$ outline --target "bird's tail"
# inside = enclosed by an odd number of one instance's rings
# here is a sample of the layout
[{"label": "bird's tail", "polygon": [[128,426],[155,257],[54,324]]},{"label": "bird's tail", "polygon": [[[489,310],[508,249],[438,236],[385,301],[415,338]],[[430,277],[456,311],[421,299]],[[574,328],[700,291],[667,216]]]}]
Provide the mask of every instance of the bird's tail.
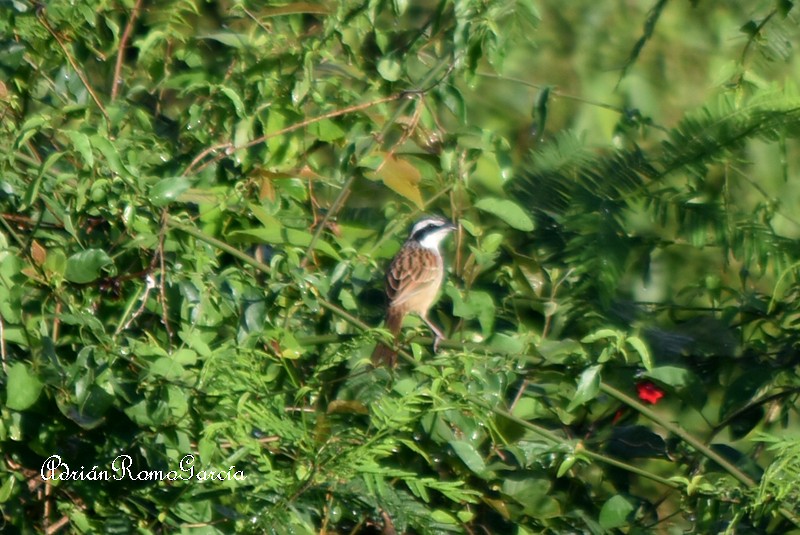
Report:
[{"label": "bird's tail", "polygon": [[[374,366],[379,366],[384,365],[388,367],[395,367],[397,359],[397,351],[383,342],[378,342],[372,355],[372,361]],[[389,308],[386,319],[386,329],[390,331],[395,342],[400,331],[404,315],[398,310],[393,308]]]}]

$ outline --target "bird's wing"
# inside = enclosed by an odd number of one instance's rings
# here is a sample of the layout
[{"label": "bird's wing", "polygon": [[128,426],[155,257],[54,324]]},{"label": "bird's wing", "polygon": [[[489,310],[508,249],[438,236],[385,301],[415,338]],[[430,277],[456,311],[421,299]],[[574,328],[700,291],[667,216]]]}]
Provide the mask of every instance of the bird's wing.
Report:
[{"label": "bird's wing", "polygon": [[417,248],[403,248],[392,261],[387,276],[387,294],[390,306],[398,306],[418,293],[427,290],[430,284],[435,283],[440,276],[438,267],[439,259],[434,251],[419,247]]}]

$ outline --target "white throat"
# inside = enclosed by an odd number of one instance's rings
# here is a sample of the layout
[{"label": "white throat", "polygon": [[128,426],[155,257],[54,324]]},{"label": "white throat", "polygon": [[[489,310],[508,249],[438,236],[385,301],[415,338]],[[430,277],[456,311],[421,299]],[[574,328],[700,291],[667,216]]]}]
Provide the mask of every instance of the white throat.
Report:
[{"label": "white throat", "polygon": [[419,244],[423,247],[437,252],[438,254],[440,242],[446,237],[448,233],[448,229],[443,229],[443,230],[430,233],[419,240]]}]

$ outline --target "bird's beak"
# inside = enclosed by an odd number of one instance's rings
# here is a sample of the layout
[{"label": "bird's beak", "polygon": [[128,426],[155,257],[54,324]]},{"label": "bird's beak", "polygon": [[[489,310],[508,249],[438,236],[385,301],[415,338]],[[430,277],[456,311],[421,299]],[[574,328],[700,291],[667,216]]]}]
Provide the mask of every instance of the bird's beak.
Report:
[{"label": "bird's beak", "polygon": [[456,230],[458,226],[452,223],[448,222],[445,228],[446,228],[451,231]]}]

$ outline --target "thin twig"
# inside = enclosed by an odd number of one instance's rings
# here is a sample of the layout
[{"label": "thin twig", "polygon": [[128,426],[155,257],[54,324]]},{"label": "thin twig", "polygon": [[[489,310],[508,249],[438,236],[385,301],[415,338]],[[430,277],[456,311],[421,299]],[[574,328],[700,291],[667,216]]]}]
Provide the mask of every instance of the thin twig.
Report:
[{"label": "thin twig", "polygon": [[8,374],[7,363],[7,359],[5,338],[4,323],[4,319],[0,313],[0,358],[2,362],[2,366],[4,373]]},{"label": "thin twig", "polygon": [[351,187],[356,178],[356,174],[351,174],[343,186],[339,194],[323,217],[322,221],[318,225],[307,248],[303,259],[301,263],[301,267],[305,267],[309,260],[318,240],[328,223],[341,208],[349,196]]},{"label": "thin twig", "polygon": [[44,10],[39,10],[37,14],[40,22],[52,36],[60,47],[66,58],[76,73],[98,108],[110,124],[110,118],[100,99],[91,86],[85,74],[80,68],[75,60],[69,52],[63,41],[49,24],[44,15]]},{"label": "thin twig", "polygon": [[49,477],[45,483],[43,502],[44,502],[43,513],[43,520],[42,524],[44,528],[45,532],[49,532],[51,526],[50,521],[50,517],[52,513],[52,502],[50,498],[52,491],[51,483]]},{"label": "thin twig", "polygon": [[271,35],[272,30],[258,19],[258,17],[242,5],[237,6],[254,22],[268,35]]},{"label": "thin twig", "polygon": [[125,50],[133,30],[134,25],[139,15],[144,0],[137,0],[132,10],[130,18],[124,30],[118,46],[118,52],[112,80],[112,87],[110,97],[112,102],[117,98],[119,90],[122,84],[121,71],[124,60]]},{"label": "thin twig", "polygon": [[[300,129],[320,121],[360,111],[377,105],[399,100],[428,92],[441,82],[452,69],[451,64],[443,78],[436,80],[436,76],[441,68],[449,62],[443,60],[433,68],[422,82],[424,89],[405,90],[395,94],[368,102],[347,107],[310,118],[277,131],[269,133],[254,139],[242,145],[238,146],[231,142],[220,143],[203,150],[189,165],[182,173],[183,177],[196,170],[201,170],[212,163],[237,150],[249,148],[262,143],[271,138]],[[216,156],[207,162],[200,164],[207,156],[224,149],[225,154]],[[399,110],[384,128],[384,132],[387,127],[393,125],[402,110]],[[364,149],[362,155],[369,151]]]},{"label": "thin twig", "polygon": [[[623,115],[627,113],[626,108],[578,96],[551,88],[550,91],[551,96],[573,101],[610,110]],[[546,84],[537,84],[524,79],[517,78],[485,72],[477,72],[477,76],[511,82],[536,89],[542,89],[550,87]],[[669,131],[665,126],[652,122],[647,124],[652,127],[663,132]]]},{"label": "thin twig", "polygon": [[773,9],[756,27],[748,38],[747,42],[741,53],[740,59],[739,63],[744,66],[750,48],[753,43],[759,35],[763,29],[773,16],[777,14],[778,10],[777,9]]},{"label": "thin twig", "polygon": [[[417,105],[414,114],[408,124],[405,128],[403,133],[397,141],[389,150],[381,163],[375,171],[376,174],[381,171],[388,160],[394,157],[399,147],[406,141],[407,141],[416,128],[421,116],[422,106]],[[421,96],[414,100],[419,100],[424,97]]]},{"label": "thin twig", "polygon": [[271,273],[269,265],[260,262],[251,256],[241,251],[222,241],[212,237],[193,227],[181,223],[167,215],[166,224],[168,226],[180,230],[233,256],[244,263],[249,265],[267,274]]},{"label": "thin twig", "polygon": [[46,535],[52,535],[59,531],[63,528],[68,524],[70,520],[69,516],[64,515],[56,522],[48,527],[45,531]]},{"label": "thin twig", "polygon": [[56,303],[54,314],[53,324],[51,334],[52,339],[54,343],[58,341],[59,336],[60,332],[60,326],[62,307],[62,301],[58,300]]},{"label": "thin twig", "polygon": [[[182,173],[183,177],[195,171],[199,171],[233,151],[249,148],[262,143],[271,138],[304,128],[317,122],[359,111],[378,105],[404,98],[407,94],[403,92],[364,103],[355,105],[323,114],[319,116],[313,117],[279,130],[261,136],[239,146],[231,142],[220,143],[207,148],[194,158],[187,168]],[[200,164],[207,156],[224,149],[225,154],[216,157],[204,163]]]},{"label": "thin twig", "polygon": [[162,311],[162,321],[168,336],[168,349],[172,351],[172,342],[174,335],[171,327],[169,323],[169,318],[167,300],[165,287],[166,285],[166,273],[164,257],[164,247],[167,230],[167,225],[168,213],[166,209],[162,212],[161,228],[159,235],[158,253],[160,268],[160,276],[159,293]]},{"label": "thin twig", "polygon": [[146,287],[139,307],[124,324],[120,324],[115,332],[115,336],[128,329],[139,316],[144,312],[150,293],[156,286],[155,279],[152,274],[148,274],[145,278]]}]

